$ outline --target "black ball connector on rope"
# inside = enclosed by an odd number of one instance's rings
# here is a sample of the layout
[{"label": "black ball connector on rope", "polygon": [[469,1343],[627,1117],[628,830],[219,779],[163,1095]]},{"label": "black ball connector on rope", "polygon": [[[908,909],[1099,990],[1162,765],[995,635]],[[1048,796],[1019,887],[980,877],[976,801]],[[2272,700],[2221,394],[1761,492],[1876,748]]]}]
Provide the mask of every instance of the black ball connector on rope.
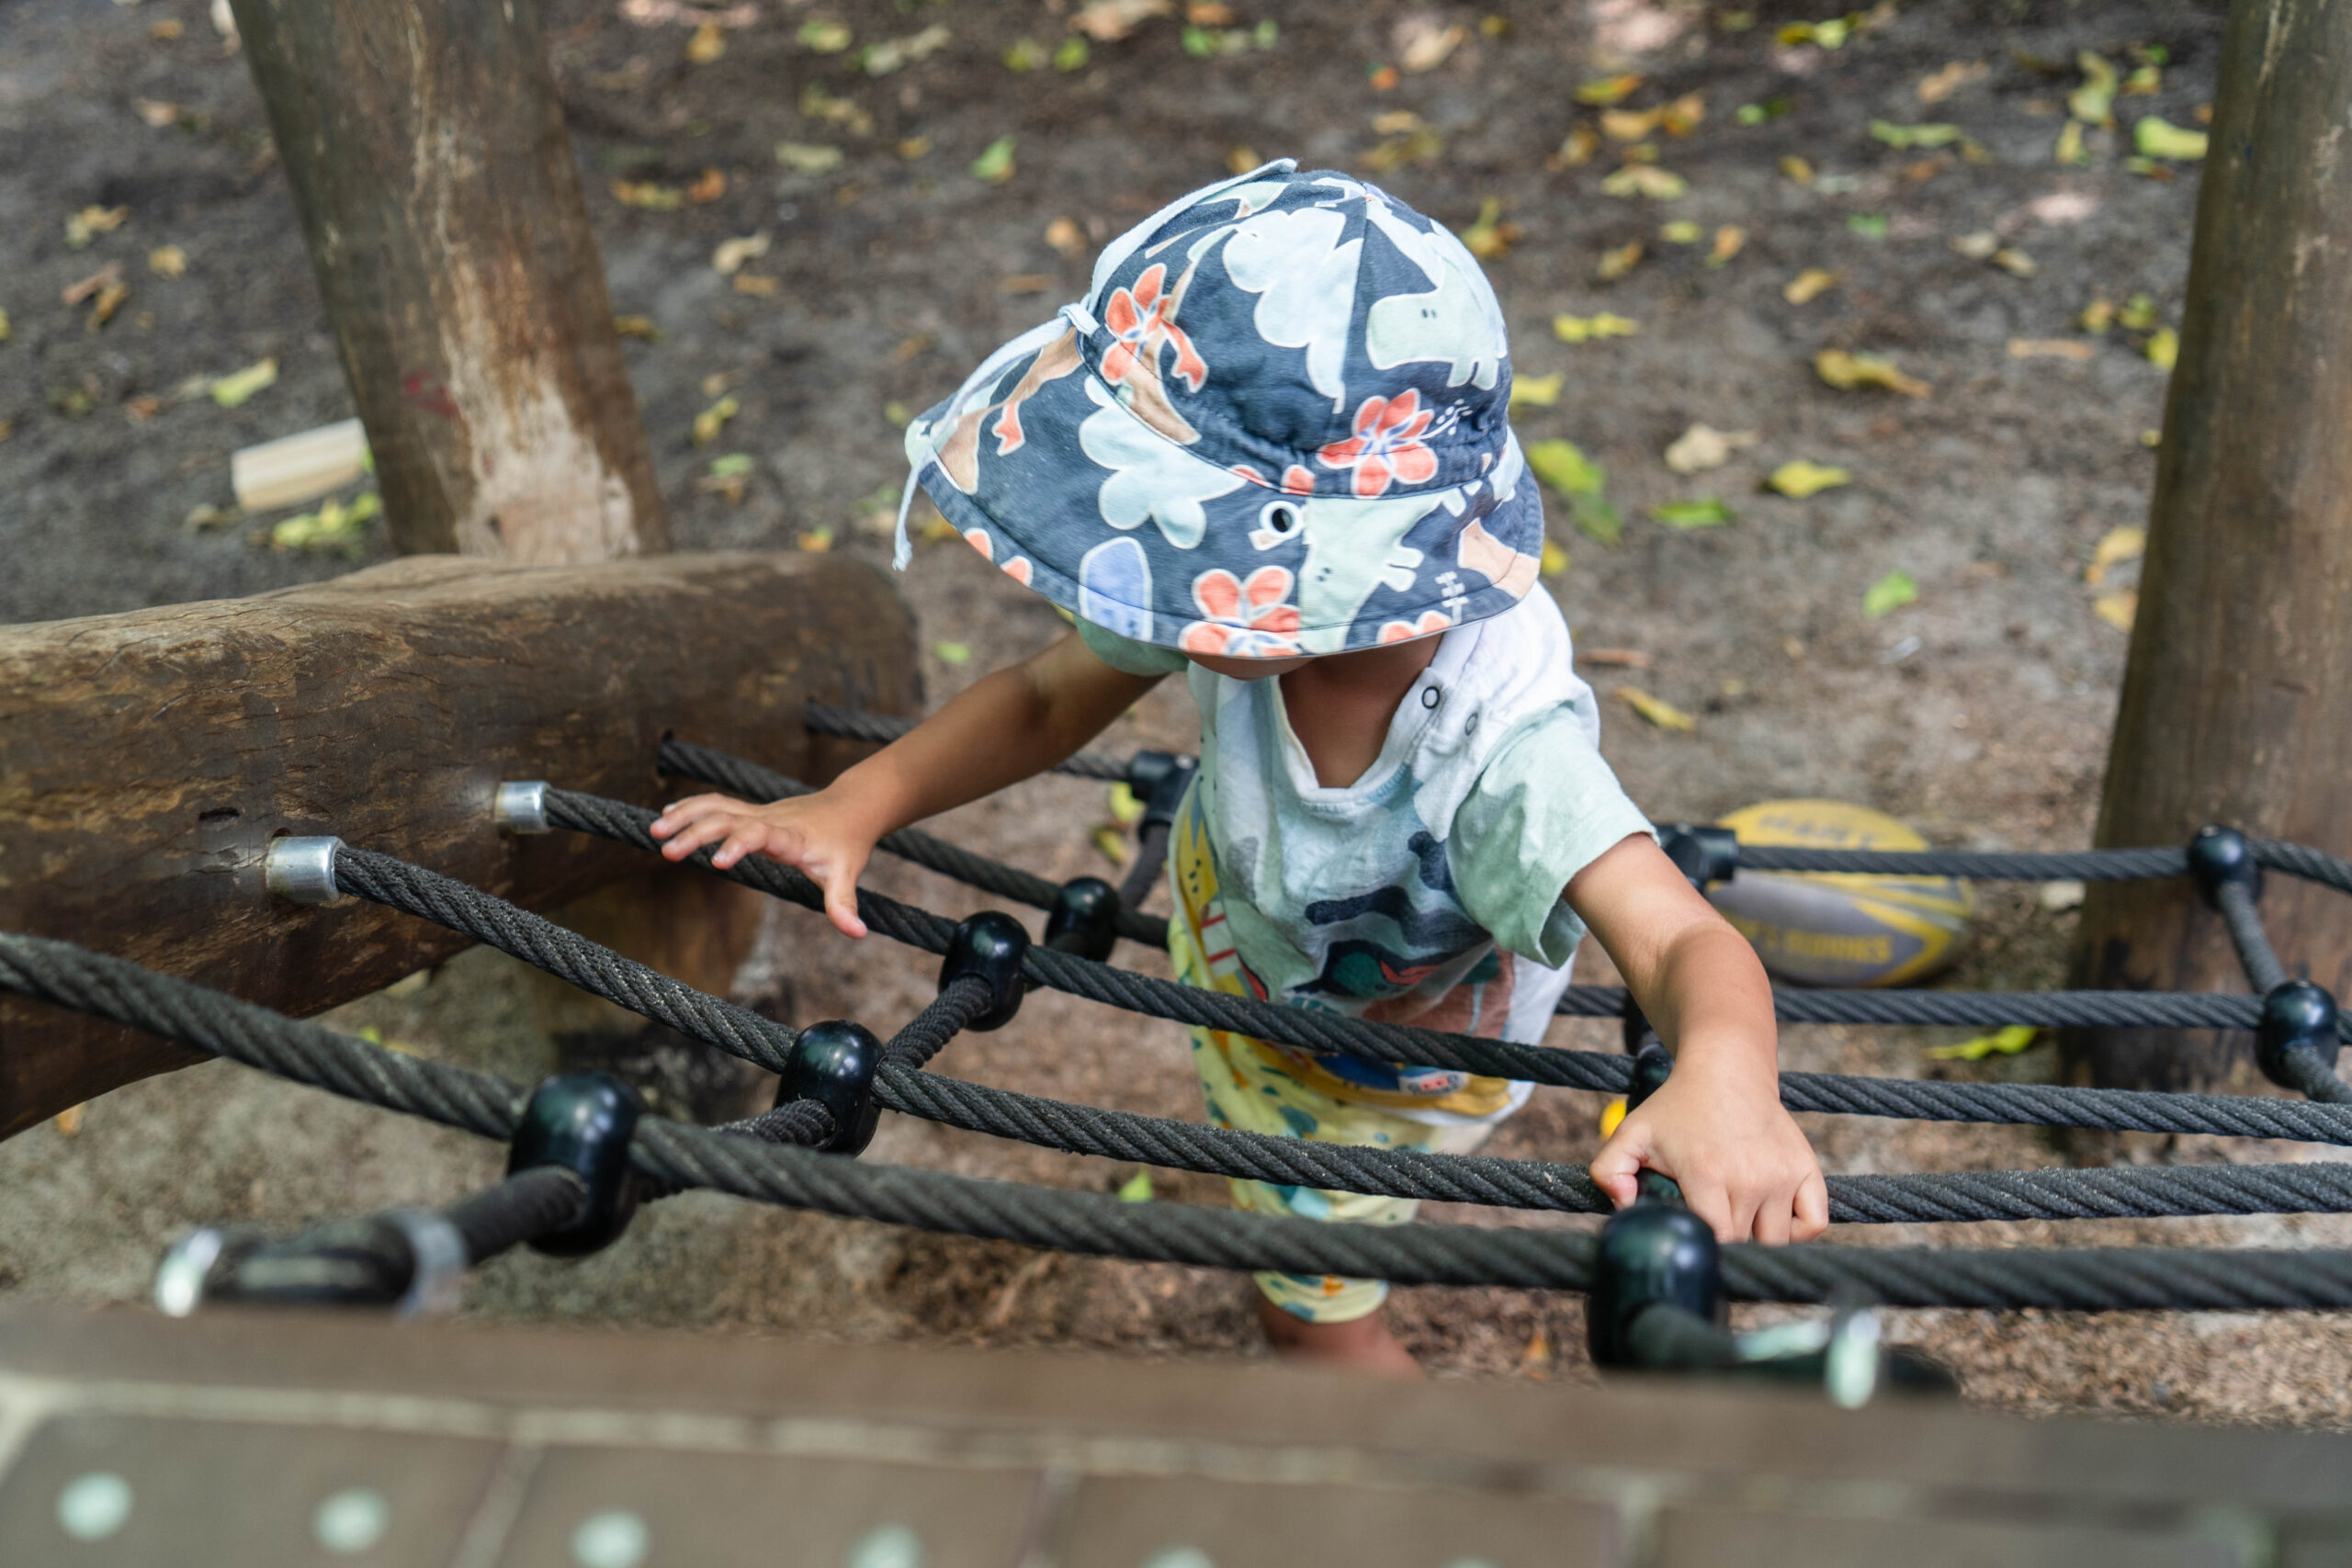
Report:
[{"label": "black ball connector on rope", "polygon": [[2290,980],[2271,989],[2264,998],[2256,1032],[2256,1055],[2258,1067],[2275,1085],[2301,1092],[2312,1082],[2314,1063],[2321,1073],[2332,1074],[2340,1044],[2337,1028],[2338,1005],[2327,990],[2308,980]]},{"label": "black ball connector on rope", "polygon": [[1675,823],[1657,828],[1658,845],[1677,869],[1701,892],[1712,884],[1735,880],[1740,860],[1740,846],[1734,829],[1718,826]]},{"label": "black ball connector on rope", "polygon": [[882,1043],[871,1032],[850,1021],[827,1021],[804,1028],[794,1043],[779,1084],[775,1103],[778,1108],[801,1100],[823,1106],[832,1119],[832,1134],[814,1146],[820,1151],[855,1156],[868,1145],[876,1129],[879,1110],[873,1084],[884,1053]]},{"label": "black ball connector on rope", "polygon": [[608,1073],[586,1071],[554,1075],[543,1080],[531,1094],[512,1138],[507,1175],[550,1165],[572,1171],[585,1185],[587,1197],[578,1219],[529,1238],[534,1249],[556,1257],[582,1257],[602,1249],[624,1233],[637,1207],[637,1185],[629,1179],[631,1141],[643,1110],[641,1100],[627,1083]]},{"label": "black ball connector on rope", "polygon": [[2259,895],[2262,872],[2247,838],[2236,829],[2216,824],[2201,828],[2190,840],[2186,849],[2188,871],[2208,908],[2220,908],[2220,886],[2229,883],[2245,884],[2250,893]]},{"label": "black ball connector on rope", "polygon": [[1063,883],[1045,924],[1045,946],[1102,963],[1110,960],[1118,939],[1118,919],[1122,906],[1117,891],[1107,882],[1094,876],[1083,876]]},{"label": "black ball connector on rope", "polygon": [[987,910],[960,921],[949,942],[940,972],[939,989],[944,992],[956,980],[967,977],[980,979],[989,988],[992,1001],[988,1010],[964,1025],[974,1032],[991,1032],[1011,1021],[1017,1014],[1026,989],[1022,969],[1031,943],[1027,931],[1017,919],[1000,911]]},{"label": "black ball connector on rope", "polygon": [[1127,764],[1126,782],[1131,794],[1145,807],[1138,829],[1172,826],[1177,807],[1198,766],[1195,757],[1154,750],[1138,750]]}]

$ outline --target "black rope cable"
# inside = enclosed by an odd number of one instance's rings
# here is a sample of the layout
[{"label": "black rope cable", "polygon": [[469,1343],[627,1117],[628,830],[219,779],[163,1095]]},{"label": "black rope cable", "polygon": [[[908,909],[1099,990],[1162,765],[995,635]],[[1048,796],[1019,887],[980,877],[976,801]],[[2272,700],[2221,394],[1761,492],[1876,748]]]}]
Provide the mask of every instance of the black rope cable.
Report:
[{"label": "black rope cable", "polygon": [[[1782,1102],[1792,1111],[2111,1130],[2243,1136],[2352,1145],[2352,1110],[2261,1097],[2181,1095],[2046,1085],[1969,1083],[1789,1073],[1781,1077]],[[1295,1044],[1387,1061],[1410,1061],[1566,1088],[1621,1094],[1630,1078],[1630,1058],[1383,1025],[1180,986],[1045,950],[1032,949],[1026,972],[1033,980],[1134,1011]],[[550,788],[546,800],[550,823],[650,849],[650,811],[594,796]],[[944,953],[954,923],[870,892],[861,891],[859,908],[872,929],[931,953]],[[799,873],[760,857],[750,857],[719,874],[813,909],[821,907],[821,893]],[[707,851],[688,860],[708,868]]]},{"label": "black rope cable", "polygon": [[[986,984],[967,976],[953,982],[887,1044],[877,1096],[887,1108],[968,1130],[1061,1150],[1234,1178],[1400,1197],[1581,1213],[1606,1213],[1609,1205],[1578,1167],[1370,1148],[1274,1137],[1057,1102],[919,1071],[991,1001]],[[1846,1222],[1891,1223],[2352,1211],[2352,1167],[2312,1166],[2278,1168],[2191,1168],[2082,1172],[2064,1170],[1831,1179],[1832,1218]],[[487,894],[394,860],[345,848],[345,855],[367,855],[378,886],[392,890],[431,877],[436,897],[417,901],[428,919],[469,905],[472,919],[442,922],[498,938],[517,923],[537,919]],[[601,977],[650,971],[566,931],[564,976],[628,1009],[650,988],[641,979],[625,990]],[[797,1102],[717,1130],[804,1145],[819,1145],[831,1134],[831,1115],[814,1103]],[[699,1024],[702,1010],[672,1008],[684,1031],[741,1055],[732,1037]],[[514,955],[538,963],[520,946]]]},{"label": "black rope cable", "polygon": [[[1595,1239],[1583,1232],[1445,1225],[1361,1226],[1150,1202],[856,1162],[648,1117],[639,1123],[632,1164],[656,1181],[937,1231],[1099,1255],[1242,1269],[1380,1278],[1401,1283],[1589,1289]],[[2352,1251],[2202,1249],[1968,1250],[1736,1246],[1724,1249],[1724,1278],[1735,1298],[1818,1303],[1861,1289],[1889,1306],[2033,1307],[2085,1311],[2324,1309],[2352,1306]],[[525,1099],[520,1087],[483,1073],[406,1056],[69,943],[0,932],[0,986],[151,1032],[310,1085],[503,1140],[511,1135]]]},{"label": "black rope cable", "polygon": [[696,990],[611,951],[541,917],[435,873],[381,853],[339,845],[333,870],[337,888],[444,925],[671,1027],[710,1042],[770,1071],[781,1072],[797,1036],[796,1032],[741,1007]]},{"label": "black rope cable", "polygon": [[[995,895],[1039,908],[1053,908],[1061,889],[1052,881],[967,850],[915,829],[901,829],[881,838],[877,846],[910,862]],[[739,795],[767,801],[813,793],[813,786],[737,756],[671,739],[662,744],[657,764],[663,773],[714,784]],[[1165,920],[1141,914],[1134,906],[1141,902],[1123,896],[1115,924],[1122,938],[1164,949],[1167,940]]]},{"label": "black rope cable", "polygon": [[[805,726],[810,732],[843,739],[882,743],[897,740],[916,726],[917,720],[842,708],[811,702],[805,709]],[[1110,782],[1125,782],[1127,776],[1126,764],[1104,753],[1081,751],[1055,765],[1052,772]]]},{"label": "black rope cable", "polygon": [[[2215,900],[2242,967],[2255,988],[2266,994],[2287,983],[2289,977],[2271,945],[2259,916],[2254,888],[2244,881],[2222,881],[2214,886]],[[2352,1104],[2352,1087],[2335,1073],[2333,1063],[2315,1051],[2300,1049],[2284,1052],[2277,1066],[2298,1091],[2312,1100]],[[2351,1018],[2338,1014],[2339,1035]]]},{"label": "black rope cable", "polygon": [[[1962,1026],[2199,1028],[2251,1031],[2259,1016],[2259,998],[2208,993],[2151,993],[2117,991],[1984,992],[1781,988],[1775,991],[1776,1018],[1785,1023]],[[882,847],[976,887],[1042,908],[1052,906],[1055,884],[910,829],[882,840]],[[809,785],[726,753],[673,739],[662,744],[662,769],[745,794],[774,797],[808,792]],[[1120,935],[1142,943],[1165,948],[1165,923],[1135,911],[1160,874],[1165,857],[1166,831],[1156,828],[1140,836],[1137,856],[1121,889]],[[1555,1010],[1564,1016],[1623,1016],[1627,998],[1622,987],[1570,987]],[[2186,868],[2182,851],[2098,852],[2168,857],[2175,874]],[[2339,1037],[2352,1043],[2352,1011],[2338,1019]],[[2314,866],[2334,859],[2286,844]],[[1777,847],[1758,847],[1753,853],[1779,853]]]},{"label": "black rope cable", "polygon": [[2290,841],[2249,840],[2250,853],[2256,863],[2352,895],[2352,862],[2312,848]]},{"label": "black rope cable", "polygon": [[568,1225],[580,1217],[588,1200],[586,1183],[571,1169],[550,1166],[522,1170],[441,1209],[439,1215],[456,1230],[465,1244],[469,1266],[476,1265],[534,1238]]}]

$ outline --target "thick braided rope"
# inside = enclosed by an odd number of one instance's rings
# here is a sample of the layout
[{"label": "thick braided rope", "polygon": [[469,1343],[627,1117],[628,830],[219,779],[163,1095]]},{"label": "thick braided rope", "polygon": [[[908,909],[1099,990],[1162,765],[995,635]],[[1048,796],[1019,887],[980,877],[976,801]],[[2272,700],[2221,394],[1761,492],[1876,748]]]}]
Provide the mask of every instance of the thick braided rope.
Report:
[{"label": "thick braided rope", "polygon": [[2250,840],[2251,857],[2260,865],[2352,894],[2352,862],[2304,845],[2285,840]]},{"label": "thick braided rope", "polygon": [[[1060,887],[1047,879],[967,850],[918,829],[901,829],[881,838],[878,848],[978,889],[1038,908],[1053,908]],[[741,795],[765,800],[812,794],[812,785],[729,754],[673,739],[662,743],[657,762],[663,772],[712,784]],[[1127,940],[1163,948],[1167,945],[1166,922],[1139,913],[1123,903],[1115,920],[1119,934]]]},{"label": "thick braided rope", "polygon": [[579,1217],[587,1201],[587,1186],[577,1174],[564,1168],[549,1166],[526,1169],[447,1206],[439,1213],[463,1238],[469,1264],[477,1264],[521,1244],[567,1225]]},{"label": "thick braided rope", "polygon": [[305,1084],[503,1141],[511,1134],[525,1098],[515,1085],[489,1075],[427,1063],[391,1051],[349,1049],[359,1043],[233,998],[65,942],[0,931],[0,987],[82,1013],[121,1023]]},{"label": "thick braided rope", "polygon": [[334,869],[337,888],[442,924],[655,1021],[703,1039],[771,1071],[781,1072],[797,1036],[793,1030],[662,975],[550,921],[446,876],[380,853],[342,846],[337,849]]},{"label": "thick braided rope", "polygon": [[[2262,1000],[2255,996],[2205,992],[2064,991],[1990,992],[1775,988],[1775,1016],[1782,1023],[1934,1026],[1995,1026],[2022,1024],[2042,1027],[2189,1028],[2253,1031],[2258,1021]],[[1630,1002],[1621,987],[1571,986],[1555,1010],[1563,1016],[1623,1018]],[[2352,1042],[2352,1013],[2338,1019],[2339,1037]]]},{"label": "thick braided rope", "polygon": [[[2187,874],[2186,852],[2168,848],[2097,850],[2075,852],[1849,851],[1742,844],[1738,862],[1741,870],[1905,875],[1948,875],[1984,880],[2139,880]],[[2249,846],[2256,863],[2352,894],[2352,862],[2293,841],[2254,840]],[[811,732],[878,742],[895,740],[915,726],[912,720],[810,703],[805,723]],[[1125,778],[1125,766],[1100,753],[1082,753],[1057,766],[1056,771],[1114,781]]]},{"label": "thick braided rope", "polygon": [[[1414,1283],[1586,1289],[1591,1281],[1594,1237],[1573,1232],[1438,1225],[1389,1227],[1330,1224],[983,1180],[904,1168],[876,1167],[650,1118],[639,1122],[632,1163],[658,1183],[695,1186],[829,1213],[1099,1255],[1253,1270],[1355,1275]],[[1724,1252],[1725,1282],[1738,1298],[1815,1302],[1860,1288],[1889,1305],[2006,1308],[2226,1310],[2352,1307],[2352,1252],[2139,1249],[1964,1251],[1734,1246]],[[477,1072],[406,1057],[69,944],[0,933],[0,985],[153,1032],[358,1100],[503,1139],[511,1134],[524,1096],[518,1086]]]},{"label": "thick braided rope", "polygon": [[[881,743],[896,740],[915,727],[914,720],[810,703],[805,709],[805,726],[810,732],[845,739]],[[1125,782],[1127,771],[1125,763],[1101,752],[1080,752],[1054,766],[1053,772],[1111,782]]]},{"label": "thick braided rope", "polygon": [[[1977,1084],[1792,1073],[1782,1075],[1782,1101],[1790,1110],[1908,1118],[2271,1138],[2352,1145],[2352,1110],[2268,1098],[2171,1094],[2041,1085]],[[1630,1059],[1621,1055],[1563,1050],[1380,1025],[1179,986],[1033,948],[1028,972],[1034,979],[1133,1011],[1374,1059],[1464,1066],[1466,1070],[1559,1087],[1621,1094],[1629,1081]],[[643,829],[650,812],[597,797],[550,788],[547,796],[550,822],[650,849],[654,842]],[[860,912],[873,929],[928,952],[943,953],[954,930],[952,922],[869,892],[860,892]],[[821,893],[797,872],[754,856],[718,874],[810,908],[821,908]],[[707,852],[689,860],[708,867]]]},{"label": "thick braided rope", "polygon": [[[2243,969],[2255,987],[2266,994],[2287,983],[2289,977],[2269,942],[2256,908],[2254,889],[2244,882],[2222,882],[2215,889],[2216,902]],[[2284,1052],[2278,1065],[2295,1089],[2312,1100],[2341,1104],[2352,1102],[2352,1087],[2335,1073],[2333,1062],[2313,1050],[2298,1048]],[[2337,1018],[2339,1035],[2352,1019],[2340,1012]]]},{"label": "thick braided rope", "polygon": [[[922,1073],[920,1069],[990,1003],[986,985],[968,976],[954,982],[889,1041],[876,1089],[888,1108],[962,1128],[1070,1152],[1291,1185],[1521,1208],[1605,1213],[1609,1206],[1581,1169],[1567,1166],[1313,1143],[1076,1106]],[[1832,1217],[1870,1223],[2352,1211],[2346,1167],[2309,1167],[2010,1172],[1831,1179]],[[532,918],[487,894],[385,857],[345,850],[356,864],[363,854],[381,887],[401,887],[411,879],[384,874],[386,865],[432,880],[434,897],[416,900],[427,917],[458,929],[496,931]],[[616,986],[604,977],[642,968],[567,931],[562,975],[633,1011],[650,985]],[[801,1101],[718,1130],[779,1143],[815,1145],[831,1135],[831,1118],[820,1106]],[[741,1010],[672,1006],[667,1014],[684,1032],[741,1055],[737,1037],[709,1022]],[[519,943],[515,956],[539,962]]]}]

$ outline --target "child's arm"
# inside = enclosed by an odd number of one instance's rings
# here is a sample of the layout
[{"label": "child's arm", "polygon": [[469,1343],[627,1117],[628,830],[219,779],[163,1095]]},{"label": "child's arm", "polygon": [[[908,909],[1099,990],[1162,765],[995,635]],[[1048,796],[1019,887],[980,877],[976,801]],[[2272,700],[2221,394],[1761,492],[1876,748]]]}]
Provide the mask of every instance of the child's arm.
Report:
[{"label": "child's arm", "polygon": [[1128,675],[1103,663],[1071,632],[1026,661],[984,677],[899,739],[840,774],[829,787],[808,795],[757,806],[718,795],[699,795],[669,806],[650,828],[667,859],[677,860],[714,842],[713,864],[725,869],[750,853],[763,853],[806,873],[824,888],[828,916],[848,936],[866,934],[855,908],[856,883],[876,840],[902,825],[976,799],[1049,768],[1078,750],[1155,685],[1159,678]]},{"label": "child's arm", "polygon": [[1591,1164],[1592,1178],[1621,1207],[1634,1200],[1638,1171],[1646,1166],[1678,1180],[1686,1201],[1725,1242],[1750,1238],[1770,1243],[1813,1239],[1827,1225],[1826,1188],[1807,1140],[1779,1101],[1775,1013],[1770,984],[1753,951],[1646,837],[1631,837],[1596,859],[1570,882],[1565,896],[1609,952],[1645,1014],[1675,1053],[1675,1066],[1665,1086],[1627,1116]]}]

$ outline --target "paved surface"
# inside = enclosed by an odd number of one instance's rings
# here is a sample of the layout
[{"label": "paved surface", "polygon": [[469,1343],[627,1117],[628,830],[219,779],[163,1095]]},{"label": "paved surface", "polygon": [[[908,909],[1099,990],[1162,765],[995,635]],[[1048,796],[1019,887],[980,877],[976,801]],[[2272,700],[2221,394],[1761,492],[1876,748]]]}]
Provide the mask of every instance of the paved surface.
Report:
[{"label": "paved surface", "polygon": [[624,1568],[762,1562],[869,1568],[1193,1568],[1341,1563],[1363,1568],[1678,1567],[1687,1564],[2272,1564],[2291,1568],[2352,1562],[2352,1438],[1996,1416],[1942,1404],[1889,1402],[1845,1414],[1806,1397],[1629,1379],[1593,1389],[1523,1389],[1447,1382],[1399,1386],[1294,1369],[391,1323],[363,1317],[227,1314],[174,1323],[140,1311],[18,1306],[0,1314],[0,1564],[340,1563]]}]

